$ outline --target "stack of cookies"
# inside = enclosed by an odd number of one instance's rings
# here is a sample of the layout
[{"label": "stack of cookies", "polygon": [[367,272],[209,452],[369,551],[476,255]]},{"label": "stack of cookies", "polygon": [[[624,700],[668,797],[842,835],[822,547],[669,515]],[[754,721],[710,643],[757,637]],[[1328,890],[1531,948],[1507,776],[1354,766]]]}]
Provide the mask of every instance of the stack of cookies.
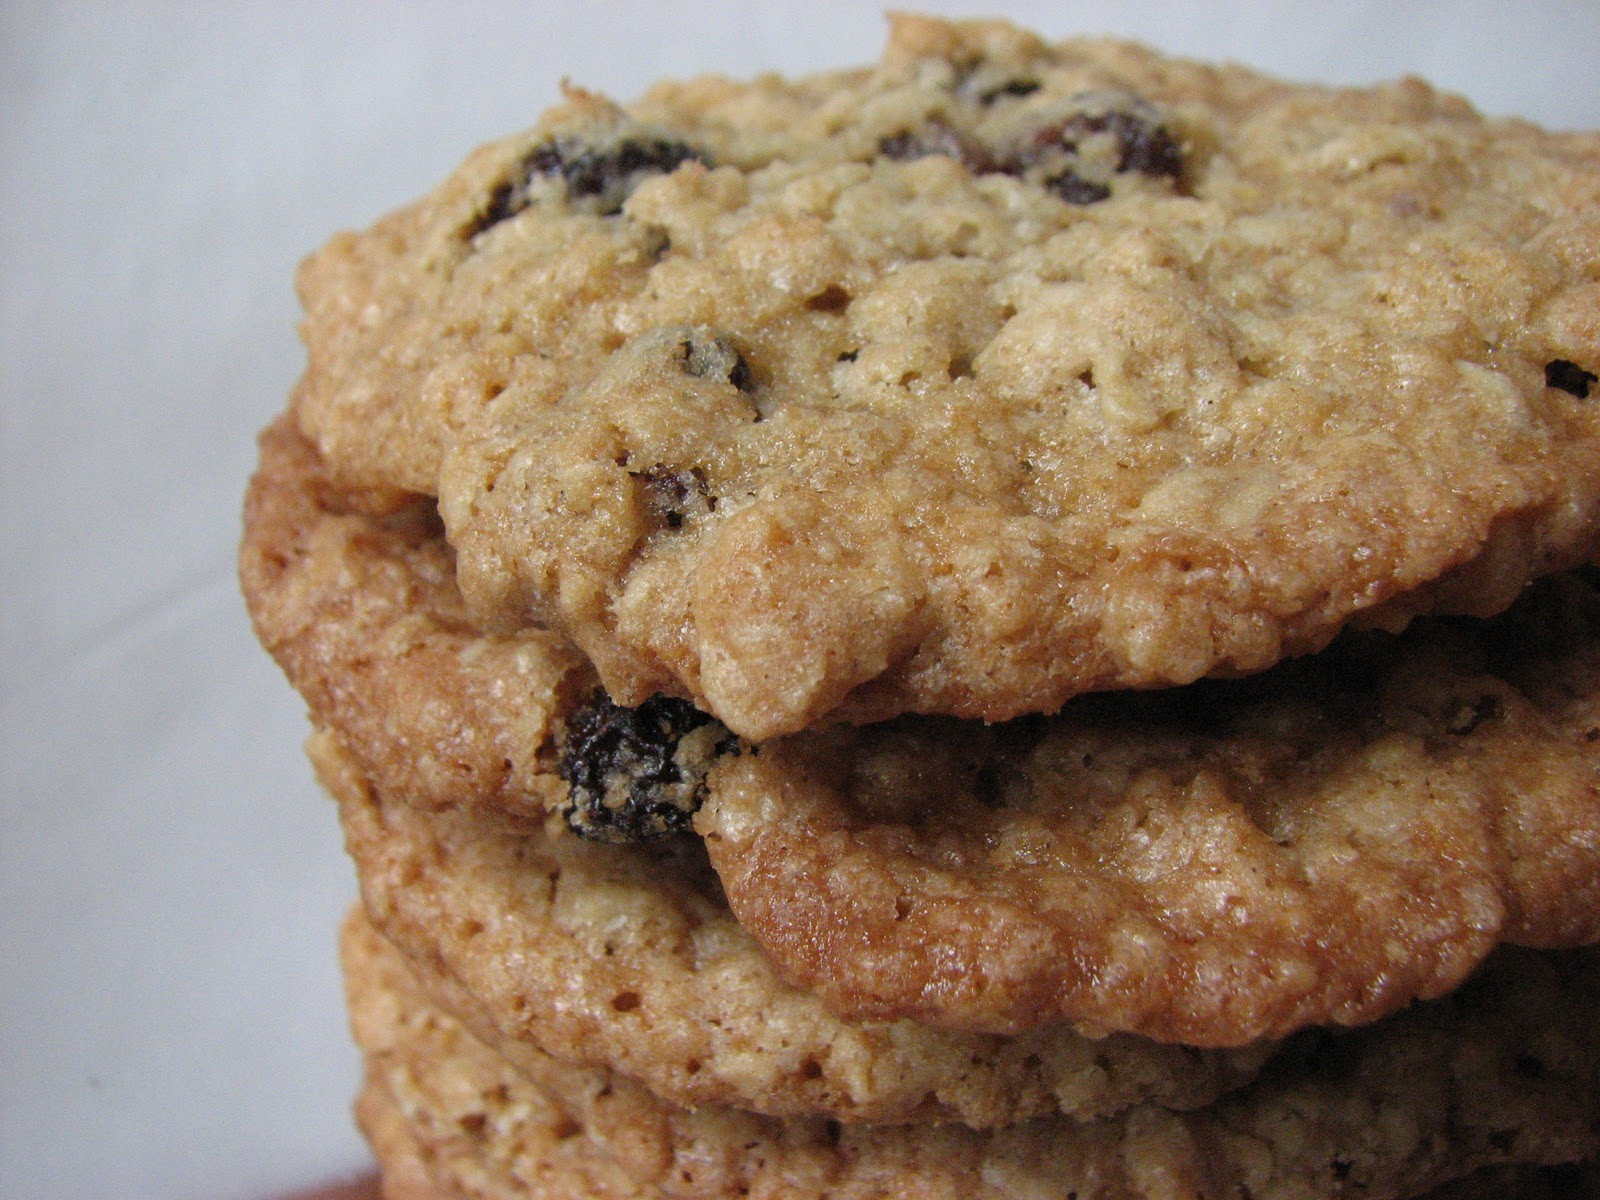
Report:
[{"label": "stack of cookies", "polygon": [[286,414],[266,432],[248,500],[241,575],[259,634],[311,708],[313,764],[338,805],[364,902],[343,930],[350,1008],[368,1073],[357,1108],[393,1197],[1373,1198],[1584,1194],[1600,1139],[1600,784],[1600,325],[1600,138],[1493,120],[1415,80],[1363,91],[1300,86],[1099,39],[1050,44],[1006,24],[895,17],[881,63],[815,78],[667,82],[626,107],[576,88],[530,132],[482,148],[428,198],[313,255],[300,274],[310,364]]}]

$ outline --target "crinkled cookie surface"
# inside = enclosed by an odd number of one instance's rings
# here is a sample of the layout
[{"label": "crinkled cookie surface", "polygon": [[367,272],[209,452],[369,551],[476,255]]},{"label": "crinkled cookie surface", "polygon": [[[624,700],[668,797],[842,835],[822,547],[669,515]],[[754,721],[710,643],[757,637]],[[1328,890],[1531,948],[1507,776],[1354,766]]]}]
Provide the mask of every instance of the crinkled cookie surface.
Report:
[{"label": "crinkled cookie surface", "polygon": [[1496,619],[1428,618],[1398,635],[1352,634],[1320,654],[1253,677],[1148,694],[1082,697],[1056,716],[983,729],[924,718],[801,734],[719,762],[697,821],[736,915],[791,979],[820,992],[837,1011],[876,1018],[907,1017],[953,1028],[1005,1031],[1059,1018],[1196,1045],[1235,1045],[1317,1023],[1361,1024],[1456,987],[1499,942],[1570,947],[1600,940],[1600,595],[1587,574],[1546,579]]},{"label": "crinkled cookie surface", "polygon": [[[1397,636],[1370,631],[1255,677],[1149,694],[1080,697],[1057,715],[993,726],[924,717],[807,732],[757,746],[727,741],[708,723],[651,728],[634,710],[614,710],[583,738],[595,678],[561,637],[533,629],[493,635],[476,627],[454,587],[447,544],[423,504],[386,516],[355,511],[356,496],[331,487],[309,445],[281,424],[265,434],[242,560],[253,613],[264,640],[377,793],[420,809],[505,812],[536,824],[550,810],[587,835],[613,839],[696,823],[737,920],[791,980],[821,995],[834,1012],[882,1022],[908,1017],[959,1030],[1007,1033],[1063,1020],[1193,1044],[1236,1045],[1323,1021],[1361,1023],[1454,985],[1501,940],[1544,946],[1583,944],[1600,936],[1600,770],[1593,750],[1600,723],[1600,594],[1583,572],[1547,580],[1495,620],[1426,618]],[[415,897],[417,927],[456,919],[426,907],[460,884],[445,878]],[[1005,1111],[989,1099],[949,1101],[971,1113]],[[898,1106],[885,1090],[863,1105]]]},{"label": "crinkled cookie surface", "polygon": [[1200,1051],[1131,1037],[1086,1038],[1059,1024],[1016,1037],[966,1035],[900,1022],[845,1022],[830,1014],[815,997],[785,984],[731,915],[697,845],[684,839],[647,848],[598,845],[499,814],[464,811],[428,812],[375,792],[355,761],[325,733],[311,742],[320,777],[336,799],[371,924],[406,953],[423,988],[512,1064],[541,1061],[546,1053],[573,1063],[610,1068],[683,1105],[725,1104],[779,1116],[823,1116],[855,1122],[957,1121],[981,1129],[1058,1111],[1085,1120],[1149,1102],[1180,1110],[1196,1107],[1249,1080],[1270,1051],[1266,1045],[1233,1052]]},{"label": "crinkled cookie surface", "polygon": [[482,149],[434,194],[365,233],[338,238],[302,270],[310,364],[296,414],[341,479],[439,496],[471,611],[505,631],[543,620],[565,629],[621,704],[671,692],[758,740],[837,716],[859,721],[910,711],[994,720],[1054,709],[1072,694],[1252,671],[1321,646],[1352,616],[1394,625],[1423,610],[1494,612],[1532,577],[1591,557],[1600,464],[1600,140],[1489,119],[1413,80],[1361,92],[1297,86],[1097,40],[1047,45],[1005,25],[898,18],[878,66],[795,81],[703,79],[659,86],[627,109],[576,90],[532,132]]}]

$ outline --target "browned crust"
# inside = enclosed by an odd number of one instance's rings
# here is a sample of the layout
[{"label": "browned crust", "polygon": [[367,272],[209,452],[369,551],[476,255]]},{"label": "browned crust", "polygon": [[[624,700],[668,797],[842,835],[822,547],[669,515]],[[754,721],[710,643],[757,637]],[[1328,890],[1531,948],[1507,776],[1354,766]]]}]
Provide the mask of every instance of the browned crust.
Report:
[{"label": "browned crust", "polygon": [[[296,413],[341,477],[439,495],[474,611],[505,628],[543,612],[585,650],[617,701],[635,705],[659,690],[686,697],[754,741],[795,732],[839,714],[863,722],[912,711],[994,721],[1054,709],[1075,694],[1250,672],[1322,647],[1346,622],[1502,609],[1529,580],[1593,556],[1600,505],[1600,411],[1550,366],[1595,374],[1600,139],[1489,119],[1415,79],[1362,90],[1286,84],[1237,67],[1208,67],[1107,40],[1046,44],[1004,26],[899,21],[882,65],[826,78],[664,82],[627,110],[576,89],[534,129],[476,153],[432,194],[363,234],[337,237],[301,271],[309,362]],[[903,161],[882,146],[935,122],[1011,158],[1057,127],[1076,96],[1133,92],[1186,154],[1181,176],[1118,173],[1114,198],[1078,207],[1033,179],[939,152]],[[706,152],[640,185],[622,212],[601,218],[561,188],[492,226],[485,215],[555,139],[599,147],[663,135]],[[657,352],[691,330],[724,336],[745,355],[750,395],[728,379],[685,383]],[[663,529],[640,481],[658,470],[701,477],[706,501],[689,521]],[[977,99],[973,73],[1037,91]]]},{"label": "browned crust", "polygon": [[1079,703],[1053,719],[986,731],[929,721],[803,734],[720,764],[698,822],[735,914],[789,978],[848,1015],[1005,1032],[1060,1018],[1197,1045],[1235,1045],[1316,1023],[1365,1024],[1413,1000],[1447,993],[1501,940],[1543,947],[1600,941],[1600,593],[1578,576],[1546,583],[1499,621],[1422,624],[1394,640],[1376,634],[1252,681]]},{"label": "browned crust", "polygon": [[[1501,939],[1554,947],[1600,938],[1600,812],[1594,732],[1600,725],[1600,656],[1593,590],[1571,578],[1556,581],[1497,624],[1424,624],[1397,639],[1366,699],[1320,659],[1234,687],[1248,701],[1229,708],[1226,688],[1177,693],[1199,700],[1108,697],[1072,705],[1060,717],[991,729],[908,719],[862,731],[821,731],[770,744],[714,768],[701,825],[738,917],[789,977],[844,1014],[1006,1034],[1062,1019],[1199,1045],[1238,1045],[1325,1020],[1358,1023],[1452,986]],[[552,755],[565,712],[594,686],[592,673],[561,638],[540,631],[487,635],[466,618],[452,579],[450,552],[424,501],[363,512],[364,498],[332,488],[308,444],[284,420],[262,435],[262,465],[250,489],[240,571],[261,638],[379,793],[424,807],[485,806],[535,816],[565,800]],[[1220,696],[1208,726],[1194,715]]]},{"label": "browned crust", "polygon": [[685,1105],[724,1104],[785,1116],[819,1114],[855,1122],[956,1121],[987,1128],[1058,1110],[1087,1120],[1146,1100],[1189,1109],[1249,1080],[1270,1048],[1221,1053],[1166,1046],[1127,1036],[1092,1040],[1059,1025],[1013,1038],[955,1034],[899,1023],[849,1023],[831,1016],[816,999],[784,984],[730,915],[697,845],[689,838],[647,850],[598,845],[487,811],[426,811],[374,792],[352,760],[324,735],[312,740],[319,775],[336,799],[370,919],[407,954],[427,991],[512,1062],[521,1066],[546,1054],[582,1065],[610,1067]]},{"label": "browned crust", "polygon": [[381,786],[418,804],[438,806],[473,798],[515,811],[541,811],[565,790],[550,768],[549,741],[572,696],[593,689],[593,676],[561,637],[532,628],[501,636],[485,634],[468,619],[455,586],[453,559],[430,500],[386,495],[377,498],[386,514],[373,515],[370,495],[335,488],[312,447],[285,416],[262,432],[261,461],[247,492],[239,567],[243,590],[258,636],[308,704],[314,722],[331,727]]}]

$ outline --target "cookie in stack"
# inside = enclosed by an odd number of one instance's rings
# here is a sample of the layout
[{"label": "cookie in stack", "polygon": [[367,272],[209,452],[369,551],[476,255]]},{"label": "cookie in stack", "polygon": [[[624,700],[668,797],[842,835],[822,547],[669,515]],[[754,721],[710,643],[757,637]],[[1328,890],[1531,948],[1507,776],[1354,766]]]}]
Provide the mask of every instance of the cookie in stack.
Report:
[{"label": "cookie in stack", "polygon": [[313,255],[300,274],[310,364],[286,414],[267,430],[247,503],[241,578],[259,634],[311,708],[313,764],[338,805],[364,899],[342,939],[352,1019],[369,1071],[357,1108],[394,1196],[1402,1197],[1589,1188],[1600,1134],[1600,787],[1600,391],[1600,138],[1492,120],[1414,80],[1363,91],[1300,86],[1099,39],[1049,44],[1009,25],[899,16],[876,66],[804,79],[662,83],[626,108],[576,88],[530,132],[482,148],[431,196]]}]

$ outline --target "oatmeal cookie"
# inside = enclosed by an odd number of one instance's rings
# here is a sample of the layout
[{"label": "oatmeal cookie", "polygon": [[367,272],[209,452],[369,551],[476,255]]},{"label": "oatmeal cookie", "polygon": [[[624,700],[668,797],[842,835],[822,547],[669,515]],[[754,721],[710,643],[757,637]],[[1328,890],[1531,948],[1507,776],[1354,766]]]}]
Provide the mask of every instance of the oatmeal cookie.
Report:
[{"label": "oatmeal cookie", "polygon": [[719,764],[707,804],[696,818],[735,914],[791,980],[817,991],[840,1013],[1000,1032],[1059,1018],[1198,1045],[1234,1045],[1322,1022],[1360,1023],[1455,987],[1498,942],[1567,947],[1600,941],[1600,596],[1592,579],[1571,575],[1547,579],[1496,620],[1431,619],[1397,635],[1352,635],[1320,655],[1244,680],[1200,684],[1159,694],[1082,697],[1056,717],[978,730],[965,723],[922,719],[796,735]]},{"label": "oatmeal cookie", "polygon": [[590,843],[492,812],[427,811],[378,795],[332,739],[322,734],[312,740],[320,776],[336,799],[372,922],[408,955],[428,992],[519,1066],[549,1053],[567,1061],[611,1067],[681,1105],[726,1104],[780,1115],[819,1114],[855,1121],[961,1121],[973,1126],[1004,1125],[1044,1111],[1091,1118],[1147,1101],[1177,1108],[1195,1107],[1248,1080],[1268,1054],[1266,1046],[1228,1053],[1204,1052],[1121,1035],[1091,1040],[1059,1026],[1012,1038],[954,1034],[902,1022],[846,1023],[830,1015],[815,998],[784,984],[730,915],[696,842],[677,838],[642,848]]},{"label": "oatmeal cookie", "polygon": [[403,1165],[423,1168],[447,1196],[598,1195],[606,1196],[970,1200],[1047,1196],[1095,1200],[1132,1196],[1282,1200],[1349,1194],[1376,1200],[1416,1196],[1488,1164],[1554,1164],[1593,1156],[1598,1144],[1594,1103],[1599,1054],[1592,1015],[1596,993],[1593,960],[1512,955],[1493,967],[1482,985],[1354,1035],[1312,1035],[1246,1091],[1189,1115],[1144,1106],[1116,1118],[1084,1124],[1051,1117],[981,1133],[955,1126],[859,1126],[814,1119],[775,1120],[725,1108],[680,1109],[611,1073],[567,1067],[547,1059],[516,1072],[418,994],[400,959],[355,919],[346,928],[344,956],[355,1032],[369,1068],[362,1110],[404,1148]]},{"label": "oatmeal cookie", "polygon": [[878,65],[798,80],[664,82],[627,107],[576,89],[530,132],[482,149],[433,194],[366,233],[339,237],[302,271],[310,363],[295,412],[342,480],[438,495],[471,611],[501,631],[543,621],[568,632],[621,705],[674,694],[756,741],[835,719],[878,720],[906,711],[995,720],[1057,709],[1070,695],[1244,673],[1320,648],[1352,618],[1393,628],[1425,610],[1493,613],[1534,577],[1593,557],[1600,497],[1600,139],[1491,119],[1413,79],[1364,91],[1296,85],[1103,40],[1048,44],[1009,26],[897,17]]},{"label": "oatmeal cookie", "polygon": [[246,587],[263,639],[381,796],[421,807],[496,808],[538,826],[548,811],[589,839],[624,840],[688,827],[693,809],[738,917],[787,976],[847,1014],[1007,1032],[1060,1019],[1188,1042],[1234,1045],[1325,1020],[1361,1021],[1454,984],[1500,939],[1559,946],[1600,937],[1600,815],[1592,737],[1600,722],[1600,618],[1591,584],[1559,576],[1494,623],[1423,621],[1401,635],[1367,634],[1257,677],[1154,694],[1079,698],[1057,716],[996,725],[905,717],[869,728],[820,730],[752,747],[683,702],[664,698],[627,710],[594,693],[595,675],[562,638],[536,629],[496,635],[477,628],[456,592],[449,548],[424,499],[379,516],[330,483],[308,443],[283,423],[265,434],[243,555]]}]

